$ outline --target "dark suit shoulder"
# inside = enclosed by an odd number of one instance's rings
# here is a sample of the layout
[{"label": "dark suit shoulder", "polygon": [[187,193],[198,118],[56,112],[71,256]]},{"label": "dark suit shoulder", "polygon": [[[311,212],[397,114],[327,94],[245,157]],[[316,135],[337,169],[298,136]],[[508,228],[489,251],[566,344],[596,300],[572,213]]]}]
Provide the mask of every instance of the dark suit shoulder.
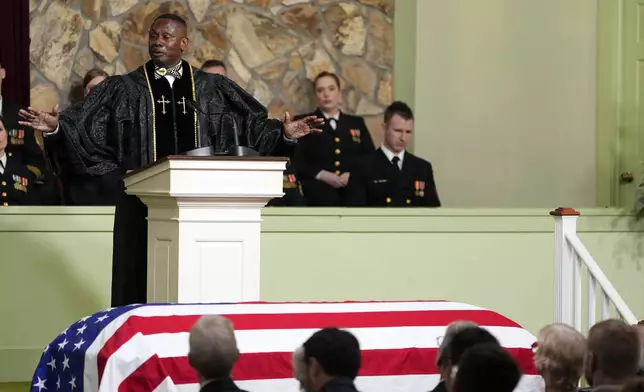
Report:
[{"label": "dark suit shoulder", "polygon": [[349,121],[356,122],[360,122],[364,123],[364,118],[360,116],[349,114],[342,112],[342,117],[347,120]]},{"label": "dark suit shoulder", "polygon": [[424,166],[429,168],[431,170],[432,166],[430,162],[411,153],[407,151],[406,150],[404,160],[413,164],[419,167],[423,167]]}]

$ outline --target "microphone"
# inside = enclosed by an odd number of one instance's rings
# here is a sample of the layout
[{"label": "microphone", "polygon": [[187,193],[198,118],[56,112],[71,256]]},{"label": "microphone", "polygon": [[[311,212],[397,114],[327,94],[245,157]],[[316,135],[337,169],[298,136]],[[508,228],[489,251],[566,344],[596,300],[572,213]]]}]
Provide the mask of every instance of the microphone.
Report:
[{"label": "microphone", "polygon": [[195,149],[187,152],[186,155],[193,156],[213,156],[218,155],[235,156],[239,157],[244,156],[259,156],[258,152],[251,148],[240,144],[239,137],[238,127],[232,112],[208,112],[204,111],[192,100],[186,99],[186,102],[192,110],[207,116],[213,116],[217,115],[226,116],[230,116],[232,122],[234,141],[234,145],[223,154],[215,152],[214,146],[208,146]]}]

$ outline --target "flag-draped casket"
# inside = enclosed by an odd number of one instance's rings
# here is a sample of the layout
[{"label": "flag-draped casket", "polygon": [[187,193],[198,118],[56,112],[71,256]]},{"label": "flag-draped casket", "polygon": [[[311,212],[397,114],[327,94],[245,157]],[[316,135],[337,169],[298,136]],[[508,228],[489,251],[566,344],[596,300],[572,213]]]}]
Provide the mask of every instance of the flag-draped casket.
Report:
[{"label": "flag-draped casket", "polygon": [[532,358],[532,347],[536,338],[511,320],[493,311],[466,304],[442,301],[416,301],[408,302],[277,303],[203,304],[151,304],[114,308],[85,317],[73,324],[46,346],[33,377],[31,391],[142,392],[199,391],[198,380],[187,359],[189,330],[201,315],[210,314],[222,315],[232,320],[241,356],[233,371],[233,378],[242,388],[255,392],[299,392],[298,383],[292,378],[291,353],[318,329],[330,326],[348,329],[358,337],[362,351],[362,368],[356,383],[362,392],[427,392],[439,381],[435,361],[438,346],[447,325],[456,320],[471,320],[488,329],[517,360],[525,374],[523,382],[529,383],[536,379]]}]

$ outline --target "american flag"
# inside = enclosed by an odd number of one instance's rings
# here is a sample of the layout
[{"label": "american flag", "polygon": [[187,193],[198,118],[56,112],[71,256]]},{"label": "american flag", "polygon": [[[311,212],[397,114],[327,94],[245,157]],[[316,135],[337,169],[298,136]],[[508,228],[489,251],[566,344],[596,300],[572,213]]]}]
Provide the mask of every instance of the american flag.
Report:
[{"label": "american flag", "polygon": [[198,380],[187,359],[189,330],[202,314],[221,314],[232,321],[241,355],[233,371],[233,378],[242,388],[255,392],[299,392],[299,385],[293,378],[291,363],[292,352],[317,330],[330,325],[348,329],[359,339],[362,351],[362,368],[356,384],[363,392],[425,392],[432,389],[439,380],[435,363],[438,346],[447,325],[456,320],[471,320],[488,329],[517,360],[525,375],[523,379],[529,384],[537,378],[532,359],[535,337],[512,320],[492,311],[467,304],[441,301],[416,301],[408,302],[278,303],[200,304],[151,304],[114,308],[85,317],[73,324],[46,346],[33,377],[31,392],[55,391],[92,392],[97,391],[178,392],[199,390]]}]

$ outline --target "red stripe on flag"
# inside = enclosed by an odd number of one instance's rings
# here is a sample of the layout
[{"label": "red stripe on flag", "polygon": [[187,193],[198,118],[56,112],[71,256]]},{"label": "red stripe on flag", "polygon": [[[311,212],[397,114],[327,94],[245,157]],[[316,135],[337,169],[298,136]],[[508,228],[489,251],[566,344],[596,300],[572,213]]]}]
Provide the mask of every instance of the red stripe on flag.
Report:
[{"label": "red stripe on flag", "polygon": [[[361,360],[362,364],[359,376],[365,377],[374,376],[399,376],[425,374],[437,374],[438,370],[435,365],[437,349],[406,348],[391,350],[367,350],[362,352]],[[176,385],[197,383],[198,379],[196,374],[189,364],[187,357],[158,358],[155,354],[123,382],[119,387],[119,391],[153,391],[169,375]],[[286,379],[294,377],[291,365],[292,353],[281,353],[250,353],[241,355],[233,370],[233,380],[238,381],[280,379]],[[532,375],[536,374],[532,360],[532,349],[506,349],[517,361],[524,374]]]},{"label": "red stripe on flag", "polygon": [[[341,313],[300,313],[260,314],[227,314],[223,315],[232,321],[236,330],[283,329],[318,329],[330,326],[335,326],[345,328],[360,328],[418,326],[446,326],[457,320],[470,320],[482,326],[520,327],[517,323],[497,313],[487,310],[427,310],[423,311],[363,312]],[[97,360],[99,379],[101,379],[107,361],[110,356],[137,333],[148,335],[163,333],[169,333],[188,332],[201,315],[188,315],[184,316],[173,315],[169,316],[130,316],[124,324],[106,343],[99,352]]]}]

